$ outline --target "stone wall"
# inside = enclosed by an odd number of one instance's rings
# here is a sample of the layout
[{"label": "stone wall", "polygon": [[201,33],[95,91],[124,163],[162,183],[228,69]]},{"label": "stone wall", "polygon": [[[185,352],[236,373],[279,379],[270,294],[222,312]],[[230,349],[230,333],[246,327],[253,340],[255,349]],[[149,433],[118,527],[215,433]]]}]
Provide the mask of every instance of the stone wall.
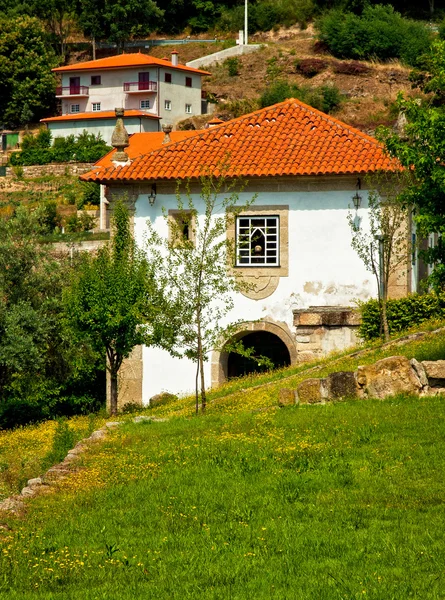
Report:
[{"label": "stone wall", "polygon": [[[118,410],[120,411],[128,404],[142,406],[142,346],[136,346],[128,358],[124,360],[118,374]],[[110,411],[110,380],[108,370],[107,373],[107,410]]]},{"label": "stone wall", "polygon": [[359,398],[372,398],[383,399],[397,394],[404,393],[421,396],[436,395],[440,393],[445,393],[445,360],[419,362],[414,358],[410,360],[403,356],[392,356],[378,361],[372,365],[359,366],[355,372],[349,371],[333,372],[325,378],[312,378],[304,380],[294,389],[285,388],[280,390],[279,403],[283,405],[288,404],[321,404],[335,400]]},{"label": "stone wall", "polygon": [[[94,163],[76,163],[59,163],[43,165],[36,165],[19,167],[19,169],[23,169],[23,177],[28,178],[35,178],[48,175],[62,176],[67,175],[80,175],[90,171]],[[6,167],[6,177],[14,177],[17,167]]]},{"label": "stone wall", "polygon": [[295,338],[299,361],[310,361],[320,356],[324,356],[335,350],[342,350],[357,345],[358,341],[357,331],[361,321],[358,311],[350,307],[313,306],[308,309],[297,309],[293,311],[293,322],[295,329]]}]

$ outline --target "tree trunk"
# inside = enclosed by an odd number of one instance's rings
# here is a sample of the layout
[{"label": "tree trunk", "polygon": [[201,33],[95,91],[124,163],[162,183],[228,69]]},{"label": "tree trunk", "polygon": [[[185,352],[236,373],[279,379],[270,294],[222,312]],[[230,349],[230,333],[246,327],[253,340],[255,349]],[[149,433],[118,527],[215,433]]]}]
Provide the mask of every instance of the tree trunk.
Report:
[{"label": "tree trunk", "polygon": [[198,387],[199,371],[200,365],[199,361],[197,361],[197,365],[195,383],[195,409],[196,415],[198,415],[199,409],[199,398]]},{"label": "tree trunk", "polygon": [[92,38],[92,59],[95,60],[96,60],[96,40],[94,35]]},{"label": "tree trunk", "polygon": [[111,369],[110,372],[110,415],[117,415],[118,403],[118,382],[117,373],[115,369]]},{"label": "tree trunk", "polygon": [[382,318],[383,332],[385,341],[388,341],[390,336],[389,333],[389,328],[387,316],[387,300],[385,296],[384,295],[381,302]]},{"label": "tree trunk", "polygon": [[203,362],[204,364],[202,353],[202,346],[199,358],[200,371],[201,379],[201,408],[202,412],[205,412],[206,408],[206,399],[205,382],[204,371]]}]

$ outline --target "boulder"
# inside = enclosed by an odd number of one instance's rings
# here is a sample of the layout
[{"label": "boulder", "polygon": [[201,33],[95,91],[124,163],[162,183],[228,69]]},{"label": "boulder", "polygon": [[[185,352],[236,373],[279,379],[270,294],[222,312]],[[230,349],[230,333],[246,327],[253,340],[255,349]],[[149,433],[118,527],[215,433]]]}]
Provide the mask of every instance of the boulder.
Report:
[{"label": "boulder", "polygon": [[439,387],[441,388],[445,387],[445,360],[438,360],[436,361],[424,361],[421,363],[425,370],[429,385],[429,386],[437,388]]},{"label": "boulder", "polygon": [[357,370],[357,383],[363,390],[368,397],[383,398],[401,393],[419,394],[422,388],[422,385],[417,374],[411,365],[410,360],[403,356],[393,356],[378,361],[374,364],[363,366],[359,366]]},{"label": "boulder", "polygon": [[304,404],[310,404],[321,403],[325,401],[327,397],[327,392],[325,380],[323,379],[310,378],[312,379],[307,379],[300,383],[297,388],[296,393],[297,402]]},{"label": "boulder", "polygon": [[421,384],[424,389],[428,388],[429,384],[425,369],[422,363],[421,363],[414,358],[410,359],[410,363],[412,366],[418,377]]},{"label": "boulder", "polygon": [[341,371],[329,374],[326,380],[327,394],[330,399],[354,398],[358,396],[359,390],[354,372],[350,371]]},{"label": "boulder", "polygon": [[279,395],[278,402],[279,406],[284,406],[295,405],[297,402],[296,390],[289,388],[283,388],[279,390]]},{"label": "boulder", "polygon": [[174,394],[172,394],[167,392],[163,392],[161,393],[156,395],[150,398],[149,402],[149,406],[151,407],[158,406],[162,406],[169,403],[177,400],[179,398]]}]

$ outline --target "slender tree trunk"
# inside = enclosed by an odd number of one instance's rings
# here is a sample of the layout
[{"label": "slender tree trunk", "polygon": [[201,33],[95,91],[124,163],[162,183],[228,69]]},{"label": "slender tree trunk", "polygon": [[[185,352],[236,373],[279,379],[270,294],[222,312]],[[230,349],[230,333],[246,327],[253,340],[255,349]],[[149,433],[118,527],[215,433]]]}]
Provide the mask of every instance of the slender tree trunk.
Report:
[{"label": "slender tree trunk", "polygon": [[195,409],[196,415],[198,415],[199,409],[199,402],[198,383],[200,365],[199,360],[197,362],[196,376],[195,381]]},{"label": "slender tree trunk", "polygon": [[203,363],[204,365],[202,350],[202,346],[201,349],[199,360],[200,367],[201,383],[201,388],[202,412],[206,412],[206,394],[205,385],[204,368]]},{"label": "slender tree trunk", "polygon": [[385,296],[384,296],[381,301],[382,320],[383,330],[384,337],[385,341],[388,341],[390,336],[389,333],[389,328],[387,316],[387,300]]},{"label": "slender tree trunk", "polygon": [[95,60],[96,60],[96,39],[94,35],[92,38],[92,59]]},{"label": "slender tree trunk", "polygon": [[117,415],[118,401],[118,381],[116,369],[112,368],[110,370],[110,415]]}]

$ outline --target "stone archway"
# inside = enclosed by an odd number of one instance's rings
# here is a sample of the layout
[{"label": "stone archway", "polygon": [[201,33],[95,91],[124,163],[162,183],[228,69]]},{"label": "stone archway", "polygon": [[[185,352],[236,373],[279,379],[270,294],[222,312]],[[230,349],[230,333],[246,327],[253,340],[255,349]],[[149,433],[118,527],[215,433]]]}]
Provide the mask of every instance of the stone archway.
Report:
[{"label": "stone archway", "polygon": [[[238,332],[234,337],[235,340],[246,338],[246,347],[258,347],[258,353],[269,357],[279,366],[291,365],[297,363],[297,352],[293,338],[288,328],[285,324],[277,323],[265,321],[241,324]],[[249,364],[242,361],[234,362],[229,353],[223,350],[219,352],[213,352],[212,357],[211,372],[212,388],[220,385],[226,381],[232,376],[237,376],[243,373],[239,371],[251,372],[256,369],[249,369]]]}]

